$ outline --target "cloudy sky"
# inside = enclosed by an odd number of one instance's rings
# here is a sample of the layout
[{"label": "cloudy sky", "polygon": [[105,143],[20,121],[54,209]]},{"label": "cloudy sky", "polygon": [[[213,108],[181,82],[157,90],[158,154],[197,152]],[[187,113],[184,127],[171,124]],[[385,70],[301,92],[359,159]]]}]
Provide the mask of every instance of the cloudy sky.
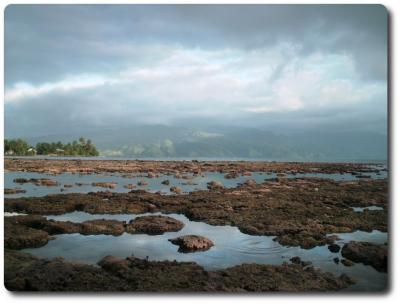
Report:
[{"label": "cloudy sky", "polygon": [[181,125],[199,122],[267,128],[281,127],[294,128],[346,128],[386,132],[387,88],[387,12],[382,5],[308,5],[206,6],[184,5],[132,5],[118,6],[62,5],[48,6],[10,5],[5,12],[5,137],[46,135],[55,133],[123,125],[152,124]]}]

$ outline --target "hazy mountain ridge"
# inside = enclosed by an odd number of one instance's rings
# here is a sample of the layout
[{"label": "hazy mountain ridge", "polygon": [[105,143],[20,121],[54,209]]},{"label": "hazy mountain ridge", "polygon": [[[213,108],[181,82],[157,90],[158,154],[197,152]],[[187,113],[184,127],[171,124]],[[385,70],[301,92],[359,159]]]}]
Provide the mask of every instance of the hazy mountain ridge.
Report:
[{"label": "hazy mountain ridge", "polygon": [[[137,126],[129,128],[113,129],[107,129],[89,132],[85,136],[91,139],[100,151],[101,156],[142,157],[182,157],[199,158],[203,157],[228,158],[244,158],[277,160],[322,161],[377,160],[387,160],[387,136],[382,134],[366,132],[361,132],[309,131],[300,133],[280,134],[260,129],[211,127],[203,129],[193,128],[185,128],[173,126],[153,125],[151,126]],[[55,135],[27,139],[32,144],[42,141],[55,140],[69,140],[76,137],[76,133],[69,135]]]}]

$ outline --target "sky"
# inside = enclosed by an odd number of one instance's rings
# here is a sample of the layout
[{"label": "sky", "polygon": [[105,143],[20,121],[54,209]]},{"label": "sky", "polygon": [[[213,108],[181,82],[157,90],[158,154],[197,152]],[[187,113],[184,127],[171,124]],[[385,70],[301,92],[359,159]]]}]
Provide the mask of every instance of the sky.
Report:
[{"label": "sky", "polygon": [[386,133],[387,119],[387,10],[379,5],[8,5],[5,11],[5,137],[27,137],[121,126],[134,126],[145,124],[183,125],[208,124],[254,127],[273,130],[339,129]]}]

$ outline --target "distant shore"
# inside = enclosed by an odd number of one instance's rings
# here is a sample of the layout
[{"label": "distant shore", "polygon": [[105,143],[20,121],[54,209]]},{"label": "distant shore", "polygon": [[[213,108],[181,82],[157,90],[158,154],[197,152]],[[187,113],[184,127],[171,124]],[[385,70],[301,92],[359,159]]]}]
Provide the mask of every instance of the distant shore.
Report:
[{"label": "distant shore", "polygon": [[208,161],[198,160],[190,160],[186,161],[182,160],[119,160],[76,158],[27,158],[5,158],[4,165],[6,171],[25,171],[42,173],[59,174],[68,172],[71,173],[87,173],[118,172],[123,173],[130,172],[145,173],[150,172],[166,174],[183,173],[201,174],[201,172],[213,172],[228,173],[233,172],[242,173],[247,171],[254,172],[263,172],[286,173],[294,174],[299,173],[350,173],[359,174],[359,172],[374,172],[378,170],[377,167],[385,166],[380,163],[349,163],[311,162],[288,162],[248,161],[212,160]]},{"label": "distant shore", "polygon": [[272,159],[256,158],[234,157],[148,157],[110,156],[102,155],[94,157],[92,156],[60,156],[46,155],[24,156],[12,156],[8,155],[3,157],[6,159],[33,159],[66,160],[111,160],[124,161],[128,160],[145,161],[212,161],[228,161],[243,162],[247,161],[256,162],[264,162],[295,163],[349,163],[372,164],[387,164],[388,160],[378,159],[343,159],[321,160],[312,160],[290,159]]}]

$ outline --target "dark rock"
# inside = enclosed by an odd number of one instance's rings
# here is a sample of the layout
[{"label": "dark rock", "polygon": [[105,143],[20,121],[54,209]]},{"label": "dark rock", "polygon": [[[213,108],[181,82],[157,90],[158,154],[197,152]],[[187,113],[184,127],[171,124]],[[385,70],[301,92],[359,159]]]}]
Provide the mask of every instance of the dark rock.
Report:
[{"label": "dark rock", "polygon": [[331,252],[336,253],[340,251],[340,246],[336,244],[332,244],[328,246],[328,248]]},{"label": "dark rock", "polygon": [[7,289],[13,291],[113,291],[162,292],[203,291],[214,292],[283,291],[287,292],[340,290],[354,284],[353,280],[344,275],[337,277],[329,273],[323,272],[312,267],[305,269],[298,265],[268,265],[246,264],[216,271],[207,271],[195,263],[191,262],[171,262],[167,261],[157,262],[139,259],[132,257],[121,259],[110,256],[105,257],[98,263],[100,267],[76,263],[66,262],[61,257],[50,260],[40,259],[28,254],[6,250],[5,257],[4,281]]},{"label": "dark rock", "polygon": [[19,224],[19,220],[22,220],[23,216],[16,216],[12,217],[4,217],[4,247],[8,249],[18,249],[38,247],[44,246],[51,238],[48,233],[42,230],[32,228],[25,225]]},{"label": "dark rock", "polygon": [[52,235],[55,234],[62,234],[79,233],[80,231],[80,224],[67,221],[66,222],[60,221],[56,221],[48,220],[50,221],[45,221],[42,228],[41,229],[47,232]]},{"label": "dark rock", "polygon": [[341,262],[343,265],[349,267],[354,265],[355,264],[351,261],[347,259],[342,259]]},{"label": "dark rock", "polygon": [[115,235],[115,236],[123,234],[125,231],[124,223],[116,220],[107,220],[103,219],[101,220],[96,220],[86,221],[82,223],[81,224],[80,229],[80,233],[85,235],[100,234],[111,235]]},{"label": "dark rock", "polygon": [[7,195],[11,194],[26,193],[26,190],[19,188],[5,188],[4,190],[4,194]]},{"label": "dark rock", "polygon": [[227,179],[234,179],[239,177],[240,176],[238,172],[236,171],[232,171],[228,173],[224,176]]},{"label": "dark rock", "polygon": [[207,183],[207,188],[211,190],[216,190],[224,188],[223,184],[221,182],[217,181],[212,181]]},{"label": "dark rock", "polygon": [[181,230],[185,226],[182,222],[173,218],[167,216],[155,215],[149,216],[143,216],[137,217],[133,220],[132,220],[127,224],[126,231],[133,234],[136,233],[144,233],[152,235],[164,234],[162,233],[166,232],[173,232]]},{"label": "dark rock", "polygon": [[207,250],[213,246],[214,246],[214,244],[211,240],[207,238],[202,236],[192,235],[184,235],[186,236],[182,236],[172,239],[168,239],[171,243],[179,246],[179,251],[184,252],[203,251]]},{"label": "dark rock", "polygon": [[289,260],[294,264],[299,265],[303,267],[310,266],[312,263],[308,261],[302,261],[300,257],[296,256],[294,257],[293,257]]},{"label": "dark rock", "polygon": [[6,288],[11,291],[97,291],[101,292],[110,291],[124,291],[128,290],[128,282],[120,279],[116,276],[111,276],[101,268],[90,265],[66,262],[61,258],[56,258],[51,260],[39,259],[29,254],[12,251],[5,251],[5,270],[4,275]]},{"label": "dark rock", "polygon": [[257,182],[253,179],[248,179],[241,185],[248,187],[255,187],[257,186]]},{"label": "dark rock", "polygon": [[[44,217],[32,215],[28,215],[24,216],[18,216],[5,218],[7,225],[5,229],[9,239],[22,237],[15,232],[26,230],[24,237],[31,237],[37,237],[40,235],[44,236],[49,235],[63,234],[80,233],[86,235],[98,234],[119,235],[125,232],[125,224],[126,223],[114,220],[98,220],[86,221],[82,223],[75,223],[67,221],[60,221],[48,220]],[[38,245],[43,245],[47,242],[41,241],[37,241]],[[7,248],[15,248],[15,246],[10,246]],[[35,230],[28,230],[33,229]]]},{"label": "dark rock", "polygon": [[289,260],[294,264],[300,264],[301,262],[301,258],[297,256],[293,257]]},{"label": "dark rock", "polygon": [[42,178],[40,179],[30,179],[30,182],[33,182],[35,185],[40,186],[45,186],[52,187],[57,186],[60,184],[56,181],[51,179]]},{"label": "dark rock", "polygon": [[360,174],[355,176],[358,178],[360,178],[363,179],[361,178],[368,179],[372,177],[369,175],[362,175]]},{"label": "dark rock", "polygon": [[170,192],[177,194],[180,194],[182,191],[182,189],[176,186],[174,186],[170,188]]},{"label": "dark rock", "polygon": [[170,185],[170,181],[169,180],[165,180],[161,182],[163,185]]},{"label": "dark rock", "polygon": [[136,185],[134,184],[127,184],[123,186],[125,189],[130,189],[131,190],[136,188]]},{"label": "dark rock", "polygon": [[287,229],[287,233],[277,236],[274,240],[278,241],[281,245],[288,245],[299,246],[304,249],[310,249],[319,246],[332,243],[338,237],[334,236],[327,236],[317,230],[320,227],[314,227],[310,226],[307,230],[300,230],[296,229],[292,230]]},{"label": "dark rock", "polygon": [[141,180],[137,182],[137,185],[140,186],[147,186],[148,184],[149,183],[143,180]]},{"label": "dark rock", "polygon": [[117,183],[113,182],[94,182],[93,181],[92,186],[99,187],[107,188],[111,189],[115,189],[117,187]]},{"label": "dark rock", "polygon": [[333,260],[335,264],[339,264],[339,260],[340,261],[338,257],[334,257],[336,258],[333,258]]},{"label": "dark rock", "polygon": [[358,263],[362,263],[366,265],[370,265],[380,272],[387,272],[387,246],[383,245],[378,245],[367,242],[361,242],[351,241],[344,245],[341,252],[342,256],[354,262]]},{"label": "dark rock", "polygon": [[29,183],[30,181],[29,179],[23,178],[16,178],[12,181],[15,183],[23,184],[24,183]]},{"label": "dark rock", "polygon": [[57,181],[45,178],[38,178],[40,179],[33,178],[29,179],[23,178],[17,178],[13,180],[13,182],[21,184],[26,183],[32,183],[38,186],[58,186],[59,184]]}]

